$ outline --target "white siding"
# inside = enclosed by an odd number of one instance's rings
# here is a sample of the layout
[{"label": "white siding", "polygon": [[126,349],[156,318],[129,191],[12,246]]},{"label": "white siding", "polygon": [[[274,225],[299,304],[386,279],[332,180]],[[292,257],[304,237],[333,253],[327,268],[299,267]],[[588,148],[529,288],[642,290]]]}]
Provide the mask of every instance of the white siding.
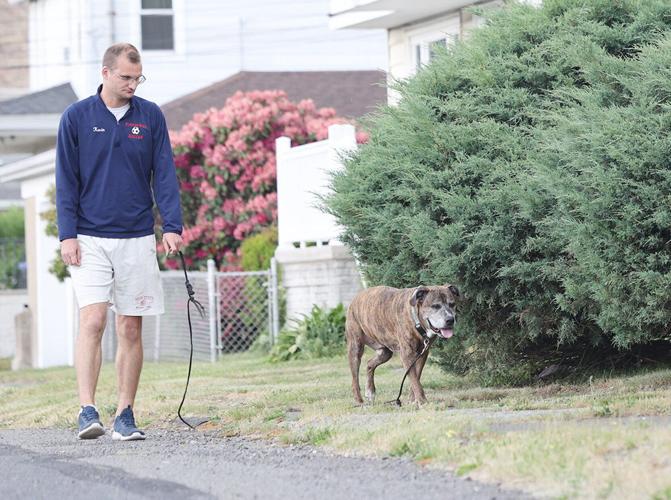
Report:
[{"label": "white siding", "polygon": [[[270,71],[343,70],[386,69],[386,35],[384,30],[361,30],[333,31],[328,28],[328,0],[297,1],[260,0],[241,2],[237,0],[173,0],[175,31],[175,51],[142,51],[144,71],[148,79],[137,93],[161,104],[223,79],[241,70]],[[141,49],[140,0],[40,0],[30,4],[31,88],[36,91],[70,80],[80,98],[92,94],[100,82],[101,59],[105,48],[115,41],[129,41]],[[110,15],[112,5],[116,14]]]}]

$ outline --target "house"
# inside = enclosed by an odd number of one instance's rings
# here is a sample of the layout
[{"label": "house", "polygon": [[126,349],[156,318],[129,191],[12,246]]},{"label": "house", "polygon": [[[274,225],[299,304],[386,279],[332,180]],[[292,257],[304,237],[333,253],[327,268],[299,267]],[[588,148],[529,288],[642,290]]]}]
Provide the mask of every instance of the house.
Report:
[{"label": "house", "polygon": [[[383,29],[387,31],[388,73],[390,80],[403,80],[415,74],[421,66],[429,63],[436,52],[435,48],[448,46],[456,40],[466,37],[470,30],[482,24],[484,20],[471,12],[473,7],[494,8],[504,3],[500,0],[486,0],[482,1],[464,0],[419,0],[408,2],[397,0],[330,0],[330,25],[332,29],[341,30]],[[389,100],[392,104],[398,97],[390,89]],[[526,0],[532,4],[539,4],[541,0]]]},{"label": "house", "polygon": [[[27,9],[28,23],[29,97],[5,102],[7,128],[30,122],[32,136],[31,150],[23,151],[0,169],[0,183],[21,182],[21,196],[25,203],[29,301],[33,328],[33,366],[42,367],[72,363],[69,346],[72,342],[67,285],[59,282],[49,273],[48,268],[58,244],[56,238],[46,236],[40,213],[50,206],[46,191],[54,183],[55,153],[52,148],[58,119],[51,107],[40,108],[17,118],[15,107],[41,101],[43,96],[52,95],[51,103],[63,103],[61,97],[68,93],[67,100],[91,95],[100,83],[101,57],[106,47],[118,41],[129,41],[140,49],[147,82],[138,89],[138,95],[161,104],[172,103],[167,109],[177,123],[198,112],[202,101],[211,98],[222,107],[226,94],[237,88],[230,81],[217,88],[217,83],[240,73],[240,90],[262,80],[273,87],[290,80],[295,72],[325,72],[331,76],[324,81],[334,82],[340,76],[336,100],[316,100],[320,103],[338,102],[336,109],[344,114],[357,113],[368,105],[356,94],[379,93],[381,88],[369,85],[386,66],[386,46],[384,30],[338,32],[330,30],[328,24],[328,0],[302,1],[252,0],[245,2],[234,0],[136,0],[94,0],[83,2],[64,0],[7,0],[12,7]],[[300,84],[294,79],[290,95],[300,96]],[[366,87],[346,86],[356,80]],[[213,85],[213,93],[197,91]],[[0,66],[0,77],[9,68]],[[305,82],[316,75],[302,75]],[[42,121],[32,119],[42,112]],[[19,134],[7,132],[17,141]],[[3,121],[0,113],[0,134]]]},{"label": "house", "polygon": [[118,41],[127,41],[136,45],[141,52],[147,81],[138,90],[138,95],[163,104],[224,79],[241,71],[319,71],[384,69],[386,45],[384,30],[336,32],[328,28],[328,0],[295,1],[259,0],[241,2],[237,0],[91,0],[83,3],[66,0],[12,0],[17,4],[28,4],[30,36],[30,86],[33,92],[69,81],[80,98],[92,94],[100,82],[101,57],[106,47]]},{"label": "house", "polygon": [[[29,92],[28,40],[27,5],[17,5],[9,0],[0,0],[0,19],[12,19],[12,23],[6,23],[0,35],[0,59],[3,63],[0,67],[0,101],[14,98]],[[6,125],[0,116],[0,165],[19,158],[20,154],[13,151],[15,144],[11,144],[14,140],[14,136],[5,132]],[[18,182],[0,187],[0,210],[10,206],[20,204],[19,187]]]},{"label": "house", "polygon": [[21,185],[21,196],[24,202],[26,234],[26,246],[28,305],[32,316],[32,333],[30,337],[31,353],[30,365],[34,367],[46,367],[71,363],[69,345],[71,346],[69,316],[64,313],[68,308],[69,294],[65,285],[57,280],[48,270],[59,245],[58,239],[45,235],[46,222],[41,218],[41,213],[51,208],[51,203],[47,195],[49,188],[53,185],[55,156],[55,149],[44,152],[13,163],[0,169],[0,183],[20,181]]},{"label": "house", "polygon": [[57,129],[60,117],[65,108],[77,100],[77,96],[68,82],[57,86],[11,99],[0,101],[0,166],[22,159],[55,147]]}]

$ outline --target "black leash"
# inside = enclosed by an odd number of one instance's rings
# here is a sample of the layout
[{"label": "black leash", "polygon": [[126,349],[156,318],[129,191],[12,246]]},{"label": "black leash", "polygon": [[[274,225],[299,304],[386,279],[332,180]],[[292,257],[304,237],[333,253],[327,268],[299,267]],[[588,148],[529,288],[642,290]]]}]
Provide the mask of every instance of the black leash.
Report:
[{"label": "black leash", "polygon": [[[205,318],[205,309],[194,297],[195,293],[193,287],[188,278],[184,257],[181,251],[178,252],[181,261],[185,278],[185,285],[188,293],[187,308],[187,314],[190,338],[190,352],[188,372],[186,384],[183,396],[177,412],[180,419],[183,423],[193,430],[195,430],[195,426],[188,423],[181,415],[181,410],[186,398],[192,368],[193,350],[193,335],[190,311],[190,305],[193,304],[196,309],[200,314],[201,318]],[[198,424],[206,422],[207,420]]]},{"label": "black leash", "polygon": [[424,347],[422,350],[412,363],[407,369],[403,378],[397,398],[386,402],[388,404],[394,403],[401,408],[402,404],[400,398],[402,393],[404,382],[407,376],[410,371],[414,366],[416,362],[430,347],[436,338],[436,336],[432,336],[431,338],[424,338]]}]

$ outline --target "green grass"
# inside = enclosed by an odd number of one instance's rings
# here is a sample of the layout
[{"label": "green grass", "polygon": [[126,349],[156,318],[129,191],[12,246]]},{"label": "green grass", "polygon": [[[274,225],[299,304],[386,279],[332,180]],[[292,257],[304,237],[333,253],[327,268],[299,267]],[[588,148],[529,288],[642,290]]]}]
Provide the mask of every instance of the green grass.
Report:
[{"label": "green grass", "polygon": [[[217,432],[221,435],[273,439],[286,443],[307,443],[350,455],[407,457],[427,466],[449,469],[461,475],[554,497],[613,498],[634,497],[667,498],[671,487],[671,425],[671,369],[594,379],[589,382],[516,388],[482,388],[463,378],[448,375],[429,364],[423,378],[429,403],[420,408],[406,403],[400,408],[383,402],[395,398],[403,373],[396,359],[380,367],[376,373],[377,399],[375,405],[355,406],[351,394],[349,370],[345,357],[271,364],[258,354],[226,356],[216,364],[196,363],[182,415],[211,418],[198,429]],[[0,427],[61,427],[74,429],[77,404],[75,375],[73,368],[57,368],[45,370],[0,371]],[[146,363],[137,400],[138,423],[149,428],[182,425],[174,421],[186,378],[186,364]],[[96,398],[105,424],[111,423],[116,400],[113,365],[104,365]]]},{"label": "green grass", "polygon": [[13,358],[0,358],[0,372],[5,371],[7,371],[11,369],[11,359]]}]

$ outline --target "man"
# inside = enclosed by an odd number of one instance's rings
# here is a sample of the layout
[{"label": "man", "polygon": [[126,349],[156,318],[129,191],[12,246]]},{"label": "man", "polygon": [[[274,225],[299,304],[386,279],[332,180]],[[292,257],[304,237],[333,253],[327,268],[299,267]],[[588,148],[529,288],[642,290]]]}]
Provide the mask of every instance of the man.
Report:
[{"label": "man", "polygon": [[163,295],[157,262],[152,207],[155,200],[163,220],[163,246],[170,253],[180,250],[182,225],[178,185],[165,119],[157,105],[134,95],[137,86],[145,80],[138,50],[130,44],[120,43],[107,48],[103,58],[102,83],[95,95],[71,105],[62,115],[57,140],[56,177],[58,225],[62,259],[69,268],[80,309],[79,334],[76,341],[75,360],[80,405],[78,437],[82,439],[96,438],[105,433],[95,403],[95,392],[102,359],[101,342],[109,305],[115,311],[118,342],[116,365],[119,400],[112,435],[115,440],[145,439],[145,433],[136,427],[133,409],[143,361],[141,330],[143,316],[163,314]]}]

